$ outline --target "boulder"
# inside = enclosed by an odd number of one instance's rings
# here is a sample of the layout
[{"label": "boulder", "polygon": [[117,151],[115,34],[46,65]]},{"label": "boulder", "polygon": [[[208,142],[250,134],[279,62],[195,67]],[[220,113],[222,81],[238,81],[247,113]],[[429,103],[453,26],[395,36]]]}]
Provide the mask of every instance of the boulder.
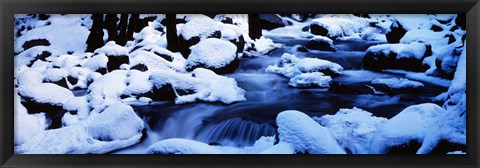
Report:
[{"label": "boulder", "polygon": [[399,43],[401,38],[406,34],[407,30],[403,28],[404,27],[400,24],[401,23],[397,21],[391,24],[390,29],[386,34],[387,41],[390,43]]}]

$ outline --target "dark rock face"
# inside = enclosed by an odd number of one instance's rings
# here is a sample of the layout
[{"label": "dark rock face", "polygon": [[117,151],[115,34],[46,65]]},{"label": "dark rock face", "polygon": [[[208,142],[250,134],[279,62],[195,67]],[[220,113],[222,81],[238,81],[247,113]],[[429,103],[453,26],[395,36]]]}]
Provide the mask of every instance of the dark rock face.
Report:
[{"label": "dark rock face", "polygon": [[391,52],[390,51],[388,55],[386,55],[382,52],[367,52],[363,59],[363,67],[366,69],[376,71],[380,71],[387,68],[393,67],[393,63],[394,63],[396,59],[397,53]]},{"label": "dark rock face", "polygon": [[187,71],[193,71],[195,69],[200,67],[203,68],[209,69],[213,71],[218,74],[222,74],[231,73],[235,71],[239,66],[240,64],[240,59],[239,61],[238,57],[234,57],[236,58],[231,62],[225,66],[219,68],[211,67],[204,65],[200,64],[192,67],[187,68]]},{"label": "dark rock face", "polygon": [[387,153],[390,154],[416,154],[416,153],[421,146],[421,143],[418,142],[414,140],[413,140],[409,142],[408,143],[395,146],[389,148]]},{"label": "dark rock face", "polygon": [[[195,37],[190,38],[192,39],[186,40],[181,34],[179,38],[180,50],[181,54],[187,59],[191,52],[190,47],[200,42],[200,37],[197,36]],[[221,38],[221,32],[219,31],[215,31],[215,32],[208,36],[207,38]]]},{"label": "dark rock face", "polygon": [[432,25],[431,30],[435,32],[439,32],[443,31],[443,28],[440,27],[436,25]]},{"label": "dark rock face", "polygon": [[466,30],[466,14],[458,14],[455,20],[456,25],[460,27],[462,30]]},{"label": "dark rock face", "polygon": [[245,44],[245,41],[243,35],[242,35],[237,38],[239,39],[234,40],[230,40],[231,43],[235,44],[236,48],[237,46],[237,51],[235,52],[239,53],[243,53],[244,48]]},{"label": "dark rock face", "polygon": [[50,16],[46,14],[39,14],[39,19],[43,21],[48,19],[49,17],[50,19]]},{"label": "dark rock face", "polygon": [[386,36],[388,43],[399,43],[401,38],[405,35],[407,31],[405,30],[401,24],[397,21],[391,25],[390,29],[391,31],[386,34]]},{"label": "dark rock face", "polygon": [[260,21],[260,27],[263,29],[271,30],[277,28],[281,27],[285,27],[286,26],[283,22],[282,18],[277,15],[273,14],[261,14],[259,15]]},{"label": "dark rock face", "polygon": [[49,51],[42,51],[42,53],[38,54],[35,56],[34,55],[34,59],[26,66],[30,67],[37,61],[39,60],[46,61],[46,58],[52,55]]},{"label": "dark rock face", "polygon": [[315,35],[328,36],[328,29],[325,28],[321,26],[315,24],[311,24],[310,27],[310,32]]},{"label": "dark rock face", "polygon": [[159,88],[155,86],[152,92],[146,94],[145,96],[151,98],[152,100],[163,101],[167,101],[174,100],[176,97],[173,88],[171,84],[166,84],[168,85],[164,85]]},{"label": "dark rock face", "polygon": [[133,69],[138,70],[142,72],[148,71],[148,67],[146,65],[142,64],[138,64],[134,66],[129,69]]},{"label": "dark rock face", "polygon": [[432,55],[432,46],[430,45],[425,45],[426,51],[421,59],[418,59],[413,56],[401,58],[396,58],[393,68],[400,69],[417,72],[424,72],[428,70],[430,68],[429,65],[425,64],[424,66],[423,62],[424,58],[425,58]]},{"label": "dark rock face", "polygon": [[311,40],[304,46],[307,48],[313,50],[330,51],[335,52],[336,50],[333,45],[332,45],[326,41],[316,40]]},{"label": "dark rock face", "polygon": [[47,115],[52,121],[48,129],[52,129],[59,128],[63,125],[61,120],[64,114],[63,108],[61,105],[57,105],[37,102],[31,98],[20,95],[20,97],[25,101],[22,101],[22,105],[26,108],[29,114],[43,113],[43,112],[47,114]]},{"label": "dark rock face", "polygon": [[51,45],[49,41],[45,39],[33,39],[35,40],[26,41],[22,46],[23,49],[26,50],[36,46],[49,46]]},{"label": "dark rock face", "polygon": [[120,65],[124,64],[128,64],[129,62],[129,57],[127,55],[117,56],[108,56],[107,54],[108,59],[107,68],[108,72],[112,72],[114,70],[120,69]]},{"label": "dark rock face", "polygon": [[441,140],[437,145],[430,153],[431,154],[445,154],[449,152],[456,151],[461,151],[466,152],[467,148],[466,149],[466,145],[462,144],[460,144],[448,141],[449,140]]}]

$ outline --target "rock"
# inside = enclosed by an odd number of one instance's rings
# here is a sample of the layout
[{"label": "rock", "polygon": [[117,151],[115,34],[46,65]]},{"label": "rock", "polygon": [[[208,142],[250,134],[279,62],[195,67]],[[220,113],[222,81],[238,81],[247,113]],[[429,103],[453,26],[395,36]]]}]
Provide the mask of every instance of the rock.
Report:
[{"label": "rock", "polygon": [[375,71],[380,71],[384,69],[401,69],[411,71],[420,72],[424,72],[431,67],[423,64],[423,60],[428,56],[432,55],[432,46],[422,43],[414,42],[409,44],[384,44],[373,46],[367,49],[366,54],[363,59],[363,68]]},{"label": "rock", "polygon": [[318,36],[316,36],[308,42],[305,46],[307,48],[313,50],[330,51],[335,52],[336,50],[333,44],[333,41],[330,39],[326,37]]},{"label": "rock", "polygon": [[324,37],[328,36],[328,29],[317,24],[311,24],[310,27],[310,32],[315,35],[326,36]]},{"label": "rock", "polygon": [[121,64],[127,64],[129,63],[129,59],[128,54],[129,53],[128,49],[122,46],[118,45],[113,41],[110,41],[104,46],[96,50],[95,49],[94,55],[98,55],[103,54],[108,58],[107,67],[108,72],[112,72],[114,70],[120,69]]},{"label": "rock", "polygon": [[444,139],[440,141],[436,146],[430,153],[431,154],[445,154],[449,152],[456,151],[461,151],[466,152],[467,150],[467,148],[465,144],[461,144],[453,142],[451,142],[447,140]]},{"label": "rock", "polygon": [[25,51],[26,50],[36,46],[49,46],[51,45],[49,41],[46,39],[35,39],[27,41],[22,45],[22,47]]},{"label": "rock", "polygon": [[260,22],[260,27],[263,29],[271,30],[277,28],[281,27],[285,27],[286,26],[283,21],[283,20],[279,15],[273,14],[259,14]]},{"label": "rock", "polygon": [[130,68],[131,70],[134,69],[144,72],[148,70],[148,67],[144,64],[138,64],[134,66],[133,66]]},{"label": "rock", "polygon": [[443,27],[442,29],[441,27],[436,25],[431,25],[433,26],[429,29],[435,32],[439,32],[443,31]]},{"label": "rock", "polygon": [[391,24],[390,30],[387,34],[386,32],[386,36],[388,43],[399,43],[401,38],[405,35],[407,31],[406,31],[400,23],[400,22],[397,21]]},{"label": "rock", "polygon": [[[200,37],[196,36],[191,38],[192,39],[185,39],[181,34],[179,38],[180,50],[181,54],[187,59],[191,52],[190,47],[199,43],[200,41]],[[219,38],[221,37],[221,33],[220,31],[216,31],[213,33],[206,37],[209,38]]]},{"label": "rock", "polygon": [[418,142],[414,140],[410,141],[410,142],[398,145],[396,145],[386,149],[387,150],[387,154],[416,154],[416,153],[421,146],[421,143]]},{"label": "rock", "polygon": [[209,38],[192,47],[192,52],[189,56],[186,63],[186,68],[189,72],[199,67],[201,67],[212,70],[216,73],[221,74],[230,73],[234,71],[239,65],[239,60],[236,53],[237,50],[235,45],[229,42],[214,38]]},{"label": "rock", "polygon": [[393,62],[394,64],[397,54],[398,53],[392,52],[388,52],[388,54],[387,54],[383,52],[370,52],[368,50],[362,61],[363,63],[363,67],[366,69],[376,71],[380,71],[388,68],[393,67]]},{"label": "rock", "polygon": [[456,25],[460,27],[462,30],[466,30],[466,14],[457,14],[457,16],[455,20]]}]

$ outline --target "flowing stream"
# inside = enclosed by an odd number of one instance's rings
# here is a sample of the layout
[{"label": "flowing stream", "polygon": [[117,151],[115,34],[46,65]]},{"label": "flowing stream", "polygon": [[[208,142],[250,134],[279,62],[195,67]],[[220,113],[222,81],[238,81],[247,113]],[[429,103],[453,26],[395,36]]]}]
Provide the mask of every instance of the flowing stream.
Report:
[{"label": "flowing stream", "polygon": [[300,57],[308,57],[324,59],[337,63],[344,67],[344,75],[334,78],[333,82],[339,82],[345,85],[361,88],[376,78],[403,77],[399,75],[362,70],[362,60],[367,48],[378,43],[358,40],[340,41],[334,41],[337,52],[324,52],[320,51],[298,52],[297,48],[306,42],[301,40],[273,39],[275,41],[284,45],[280,48],[275,50],[268,55],[255,58],[242,58],[240,66],[235,73],[224,75],[236,79],[238,85],[246,91],[246,101],[239,102],[228,105],[212,103],[196,103],[177,105],[170,102],[155,102],[149,105],[132,107],[147,123],[146,135],[139,144],[112,153],[145,153],[147,147],[156,142],[170,138],[185,138],[216,145],[241,147],[250,146],[261,136],[273,136],[276,131],[275,119],[277,114],[285,110],[299,110],[311,116],[321,116],[327,114],[334,114],[341,108],[350,108],[357,107],[373,113],[376,116],[391,118],[405,108],[411,105],[426,102],[431,102],[431,98],[445,91],[446,88],[425,83],[425,93],[417,94],[380,95],[374,94],[359,94],[337,93],[324,88],[308,88],[302,89],[289,87],[287,78],[279,75],[265,72],[266,67],[278,61],[283,53],[290,53]]}]

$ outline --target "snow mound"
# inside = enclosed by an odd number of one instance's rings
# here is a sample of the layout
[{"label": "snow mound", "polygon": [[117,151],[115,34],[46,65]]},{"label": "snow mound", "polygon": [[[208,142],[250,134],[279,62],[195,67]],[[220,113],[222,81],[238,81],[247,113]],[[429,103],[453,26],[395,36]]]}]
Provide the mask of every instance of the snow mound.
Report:
[{"label": "snow mound", "polygon": [[36,135],[42,133],[49,126],[47,118],[45,114],[45,113],[32,114],[28,114],[26,108],[20,103],[20,99],[17,94],[15,94],[14,123],[14,142],[15,146],[17,146],[23,144]]},{"label": "snow mound", "polygon": [[122,46],[116,44],[115,41],[110,41],[102,47],[94,51],[94,55],[103,54],[107,56],[124,56],[128,55],[129,51],[128,49]]},{"label": "snow mound", "polygon": [[91,115],[85,122],[81,122],[77,124],[57,129],[47,130],[31,138],[20,146],[16,146],[15,149],[16,153],[23,154],[100,154],[107,153],[114,150],[124,148],[130,146],[139,142],[142,135],[141,131],[143,128],[143,122],[128,105],[116,104],[106,109],[104,112]]},{"label": "snow mound", "polygon": [[[191,74],[185,73],[180,73],[167,70],[151,72],[150,80],[157,89],[170,85],[175,91],[175,103],[179,104],[193,102],[200,100],[208,102],[214,102],[219,101],[228,104],[238,101],[242,101],[245,100],[245,91],[237,86],[235,79],[217,75],[211,70],[201,68],[197,68]],[[191,91],[194,93],[188,94],[180,95],[177,90]]]},{"label": "snow mound", "polygon": [[186,61],[181,54],[172,52],[164,48],[154,45],[147,45],[136,50],[130,54],[130,66],[132,67],[139,64],[143,64],[147,66],[149,70],[162,69],[172,69],[178,71],[184,71]]},{"label": "snow mound", "polygon": [[121,103],[117,103],[109,106],[101,113],[96,115],[93,119],[89,120],[89,124],[85,127],[87,132],[92,138],[104,141],[125,140],[136,135],[141,135],[144,128],[144,124],[142,119],[140,119],[130,106]]},{"label": "snow mound", "polygon": [[392,89],[414,88],[421,88],[425,86],[421,83],[416,81],[414,81],[404,78],[387,78],[389,79],[381,78],[377,78],[372,81],[371,84],[384,85],[385,85]]},{"label": "snow mound", "polygon": [[348,149],[354,154],[368,154],[372,138],[377,128],[384,123],[387,119],[385,118],[372,116],[372,113],[363,110],[355,107],[351,109],[341,109],[334,115],[325,115],[319,118],[315,117],[313,118],[322,125],[329,129],[337,140],[340,146]]},{"label": "snow mound", "polygon": [[419,154],[427,154],[435,148],[440,140],[445,139],[451,142],[465,144],[465,136],[455,132],[455,130],[451,128],[450,112],[435,104],[429,103],[423,103],[425,104],[414,105],[406,108],[378,128],[372,139],[370,153],[375,154],[379,154],[388,153],[390,148],[413,142],[421,143],[421,146],[416,153]]},{"label": "snow mound", "polygon": [[74,97],[73,93],[69,90],[55,84],[49,83],[43,83],[39,84],[34,84],[22,85],[18,90],[19,94],[22,98],[30,100],[36,103],[44,104],[48,104],[58,106],[62,106],[64,102]]},{"label": "snow mound", "polygon": [[89,85],[87,99],[88,97],[90,108],[102,108],[115,103],[120,102],[120,96],[125,92],[126,88],[127,71],[121,70],[115,70],[115,71],[108,73],[97,79]]},{"label": "snow mound", "polygon": [[326,76],[322,73],[320,72],[313,72],[311,73],[304,73],[296,76],[290,79],[289,85],[295,87],[309,87],[313,86],[322,87],[328,87],[332,79],[330,76]]},{"label": "snow mound", "polygon": [[[342,37],[357,36],[361,31],[369,26],[369,22],[367,19],[356,17],[352,15],[326,15],[320,18],[314,19],[311,22],[311,30],[313,34],[326,36],[335,38],[338,37]],[[324,29],[322,33],[318,34],[312,26],[312,25],[320,27]]]},{"label": "snow mound", "polygon": [[235,45],[227,41],[222,40],[214,38],[209,38],[199,42],[197,45],[191,47],[191,53],[188,57],[186,64],[186,68],[189,69],[201,66],[207,68],[213,68],[213,69],[225,67],[237,58],[236,52],[237,48]]},{"label": "snow mound", "polygon": [[20,73],[16,78],[16,82],[18,86],[32,84],[38,84],[42,83],[43,79],[41,71],[35,70],[37,69],[28,68]]},{"label": "snow mound", "polygon": [[271,39],[263,37],[262,35],[259,39],[253,40],[251,40],[246,44],[250,46],[245,48],[247,49],[244,52],[245,55],[249,57],[254,57],[266,55],[275,49],[281,47],[281,44],[278,43],[274,43]]},{"label": "snow mound", "polygon": [[301,112],[293,110],[287,110],[289,111],[284,111],[278,114],[276,121],[278,126],[278,130],[277,130],[280,143],[284,142],[290,144],[294,148],[296,152],[302,153],[317,154],[345,154],[345,152],[339,145],[333,136],[328,129],[320,125],[311,118],[305,114]]},{"label": "snow mound", "polygon": [[200,142],[186,139],[175,138],[171,139],[163,140],[154,144],[149,147],[148,148],[146,152],[148,154],[222,154],[223,152],[215,147],[210,146],[207,144]]},{"label": "snow mound", "polygon": [[289,54],[285,52],[282,56],[280,61],[275,65],[271,65],[266,68],[267,72],[275,73],[283,75],[286,77],[292,78],[303,73],[317,72],[321,72],[327,75],[340,75],[343,68],[338,64],[325,60],[314,58],[298,58],[294,55]]},{"label": "snow mound", "polygon": [[193,37],[200,37],[201,40],[207,38],[212,34],[217,31],[220,31],[221,27],[219,23],[208,17],[201,15],[196,15],[192,17],[187,17],[186,21],[188,22],[177,32],[184,38],[184,39],[189,40]]}]

